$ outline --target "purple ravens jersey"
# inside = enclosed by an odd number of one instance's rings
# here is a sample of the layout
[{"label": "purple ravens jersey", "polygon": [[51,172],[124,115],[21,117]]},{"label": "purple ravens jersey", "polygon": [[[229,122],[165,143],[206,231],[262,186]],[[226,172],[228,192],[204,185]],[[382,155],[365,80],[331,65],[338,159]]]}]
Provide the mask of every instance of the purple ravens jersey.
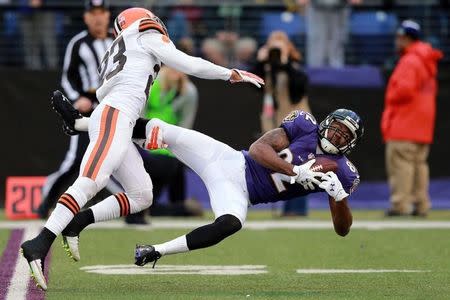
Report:
[{"label": "purple ravens jersey", "polygon": [[[283,120],[281,126],[285,131],[290,142],[289,147],[279,152],[280,157],[294,165],[300,165],[313,158],[323,156],[336,162],[338,166],[338,170],[336,173],[346,192],[350,194],[354,191],[360,181],[358,172],[353,164],[343,155],[339,155],[317,154],[319,140],[317,123],[313,116],[303,111],[294,111]],[[314,191],[304,189],[302,185],[295,183],[290,185],[290,176],[275,172],[262,166],[252,159],[247,151],[243,151],[246,162],[246,180],[250,201],[253,204],[273,202],[286,200],[316,192],[323,192],[323,190],[317,187]]]}]

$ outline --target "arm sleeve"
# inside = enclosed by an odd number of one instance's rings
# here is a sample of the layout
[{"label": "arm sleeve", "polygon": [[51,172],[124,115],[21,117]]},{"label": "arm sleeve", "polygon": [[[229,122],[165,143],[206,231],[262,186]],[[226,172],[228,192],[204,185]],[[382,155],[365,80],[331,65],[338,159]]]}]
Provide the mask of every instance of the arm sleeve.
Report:
[{"label": "arm sleeve", "polygon": [[145,50],[158,58],[163,63],[170,67],[182,72],[199,78],[210,79],[219,79],[227,81],[231,75],[231,70],[214,64],[210,62],[197,57],[190,56],[177,49],[171,41],[164,41],[163,35],[155,32],[144,32],[138,39],[138,41]]},{"label": "arm sleeve", "polygon": [[72,101],[77,100],[83,92],[81,79],[79,74],[78,69],[80,62],[80,58],[77,51],[78,47],[78,43],[73,38],[69,43],[66,49],[63,68],[61,81],[61,85],[68,98]]},{"label": "arm sleeve", "polygon": [[392,76],[392,85],[389,91],[389,101],[392,103],[399,103],[411,101],[416,93],[419,86],[419,80],[417,74],[417,63],[413,57],[406,57],[400,60]]}]

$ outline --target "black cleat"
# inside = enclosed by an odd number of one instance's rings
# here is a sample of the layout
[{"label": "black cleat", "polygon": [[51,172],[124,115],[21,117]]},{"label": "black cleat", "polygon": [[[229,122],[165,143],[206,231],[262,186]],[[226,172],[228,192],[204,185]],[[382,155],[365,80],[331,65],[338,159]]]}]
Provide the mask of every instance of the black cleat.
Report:
[{"label": "black cleat", "polygon": [[21,251],[24,257],[27,261],[31,271],[31,275],[35,282],[38,287],[45,291],[47,288],[46,280],[44,274],[44,264],[45,258],[47,253],[39,248],[42,248],[39,243],[36,239],[32,239],[24,242],[21,246]]},{"label": "black cleat", "polygon": [[154,268],[156,263],[159,258],[161,258],[161,254],[157,251],[155,249],[152,245],[136,245],[135,252],[135,265],[142,266],[150,262],[154,262],[153,267]]},{"label": "black cleat", "polygon": [[60,115],[63,120],[63,129],[66,134],[71,135],[76,135],[81,133],[75,129],[75,120],[83,117],[78,110],[74,108],[71,102],[58,90],[55,90],[51,99],[51,106],[54,111],[59,115]]}]

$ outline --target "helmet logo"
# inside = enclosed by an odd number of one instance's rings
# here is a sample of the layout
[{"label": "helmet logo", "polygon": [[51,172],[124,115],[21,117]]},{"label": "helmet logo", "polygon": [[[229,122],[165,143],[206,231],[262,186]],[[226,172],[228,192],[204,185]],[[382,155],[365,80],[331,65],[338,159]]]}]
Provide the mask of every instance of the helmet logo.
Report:
[{"label": "helmet logo", "polygon": [[123,29],[124,24],[125,26],[126,21],[124,16],[123,15],[119,15],[118,18],[118,22],[121,28],[122,27]]}]

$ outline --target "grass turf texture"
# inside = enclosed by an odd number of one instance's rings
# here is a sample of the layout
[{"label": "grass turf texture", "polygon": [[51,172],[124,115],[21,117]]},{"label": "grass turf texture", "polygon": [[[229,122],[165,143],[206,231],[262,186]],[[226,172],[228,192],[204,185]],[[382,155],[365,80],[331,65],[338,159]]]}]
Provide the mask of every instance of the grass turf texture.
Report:
[{"label": "grass turf texture", "polygon": [[0,255],[2,255],[8,241],[10,234],[10,230],[2,229],[0,229]]},{"label": "grass turf texture", "polygon": [[[339,299],[446,299],[450,291],[450,232],[446,230],[385,230],[379,231],[353,230],[347,238],[340,238],[330,230],[274,230],[260,231],[244,230],[215,247],[184,254],[163,257],[157,264],[232,265],[267,265],[269,273],[258,275],[221,276],[191,275],[110,275],[90,274],[78,269],[84,265],[132,264],[135,242],[162,242],[186,232],[182,230],[161,230],[139,231],[126,229],[122,230],[87,230],[81,237],[81,261],[75,264],[67,257],[60,244],[60,238],[54,245],[49,287],[46,299],[237,299],[241,298],[252,299]],[[351,269],[408,269],[431,270],[429,273],[329,274],[295,274],[298,268]]]},{"label": "grass turf texture", "polygon": [[[389,217],[391,218],[384,217],[384,211],[378,210],[352,210],[354,220],[405,220],[409,221],[414,220],[442,220],[446,221],[450,220],[450,210],[432,210],[426,218],[419,218],[410,216],[406,217]],[[274,213],[267,210],[257,210],[250,208],[248,213],[247,220],[265,220],[280,219],[279,214],[280,214],[279,209]],[[292,219],[301,220],[330,220],[330,212],[327,210],[312,210],[307,217],[294,217],[282,218],[282,220],[288,220]],[[187,218],[190,219],[198,219],[213,220],[213,213],[210,211],[206,211],[204,216],[199,218]],[[0,208],[0,221],[11,221],[5,218],[4,210]],[[158,219],[169,219],[162,217]]]}]

